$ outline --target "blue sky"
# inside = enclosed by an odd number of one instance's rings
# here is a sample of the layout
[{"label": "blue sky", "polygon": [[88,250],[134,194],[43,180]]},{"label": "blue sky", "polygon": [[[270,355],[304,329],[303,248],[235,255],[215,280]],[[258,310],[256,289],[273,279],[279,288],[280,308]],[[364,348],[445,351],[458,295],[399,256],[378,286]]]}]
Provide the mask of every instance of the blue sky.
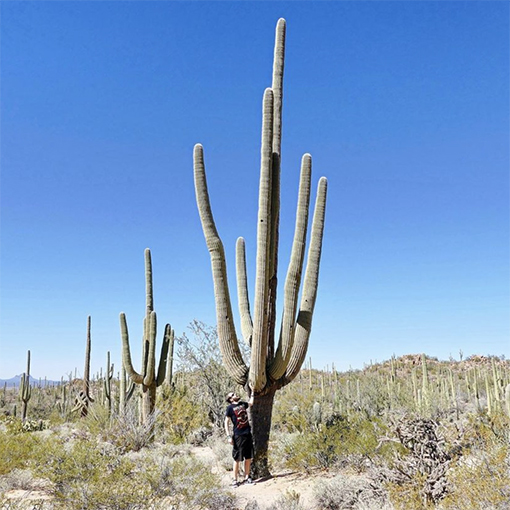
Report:
[{"label": "blue sky", "polygon": [[424,353],[444,359],[477,353],[509,356],[509,4],[502,2],[49,2],[1,2],[1,334],[0,379],[23,372],[27,348],[32,350],[32,374],[57,378],[76,369],[82,374],[87,314],[92,316],[92,371],[99,371],[109,349],[118,368],[120,359],[119,312],[126,312],[135,352],[139,352],[144,305],[144,248],[152,249],[156,309],[162,337],[163,324],[170,321],[179,336],[194,318],[214,325],[215,316],[210,263],[195,203],[192,169],[192,145],[203,143],[213,211],[227,253],[233,303],[238,306],[234,283],[234,249],[237,236],[246,237],[250,290],[253,294],[262,93],[270,85],[274,28],[279,16],[288,19],[283,121],[280,280],[283,284],[292,239],[300,158],[305,151],[313,155],[314,189],[321,174],[330,180],[319,290],[309,352],[315,367],[361,368],[365,363],[407,353]]}]

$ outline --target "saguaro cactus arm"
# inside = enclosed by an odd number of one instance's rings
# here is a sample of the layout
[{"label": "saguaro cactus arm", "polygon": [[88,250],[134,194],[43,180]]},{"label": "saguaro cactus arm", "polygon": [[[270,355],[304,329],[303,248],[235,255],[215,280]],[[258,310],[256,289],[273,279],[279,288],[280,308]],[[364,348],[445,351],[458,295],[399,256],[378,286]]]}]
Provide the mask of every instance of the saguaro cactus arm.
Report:
[{"label": "saguaro cactus arm", "polygon": [[250,347],[252,342],[253,326],[249,302],[247,278],[245,247],[245,242],[243,238],[239,237],[236,244],[236,272],[237,280],[238,300],[241,323],[241,328],[245,342]]},{"label": "saguaro cactus arm", "polygon": [[312,318],[316,300],[318,284],[318,279],[324,228],[325,211],[327,191],[327,180],[324,176],[320,178],[318,187],[313,219],[310,243],[302,296],[296,326],[295,338],[288,366],[284,376],[283,385],[292,381],[299,371],[306,355],[311,328]]},{"label": "saguaro cactus arm", "polygon": [[269,258],[269,266],[268,270],[269,282],[267,305],[268,323],[268,340],[267,355],[270,361],[274,356],[274,339],[276,320],[276,307],[278,278],[277,280],[278,259],[279,227],[280,195],[281,142],[284,63],[286,22],[282,17],[277,23],[275,39],[272,85],[273,97],[273,127],[272,150],[271,187],[271,212]]},{"label": "saguaro cactus arm", "polygon": [[173,352],[173,339],[174,341],[173,331],[170,324],[166,324],[164,334],[161,350],[156,381],[157,386],[161,386],[165,381],[169,360],[171,364],[171,361],[169,358],[169,352],[170,348]]},{"label": "saguaro cactus arm", "polygon": [[123,356],[124,367],[127,373],[133,382],[137,384],[142,384],[144,379],[142,375],[137,372],[134,368],[132,362],[129,341],[129,336],[126,318],[125,313],[122,312],[120,315],[120,322],[122,345],[123,352]]},{"label": "saguaro cactus arm", "polygon": [[210,253],[215,296],[218,334],[221,352],[226,368],[237,384],[244,385],[247,379],[248,370],[240,352],[234,324],[227,279],[226,263],[223,245],[217,231],[212,213],[206,180],[203,150],[202,145],[196,144],[194,150],[194,173],[196,197],[203,230],[207,246]]},{"label": "saguaro cactus arm", "polygon": [[249,385],[256,393],[263,389],[267,381],[266,370],[268,339],[268,308],[269,280],[271,276],[269,272],[271,228],[271,199],[272,189],[271,185],[272,163],[273,113],[273,93],[271,89],[266,89],[264,94],[263,107],[261,158],[257,238],[257,249],[255,295],[251,364],[249,374]]},{"label": "saguaro cactus arm", "polygon": [[279,155],[281,154],[282,122],[283,92],[284,63],[285,51],[286,22],[284,18],[279,18],[276,28],[273,65],[272,88],[274,99],[274,104],[273,108],[274,112],[273,121],[273,135],[272,150]]},{"label": "saguaro cactus arm", "polygon": [[291,352],[294,341],[295,329],[295,323],[298,300],[306,242],[310,198],[311,176],[311,158],[310,154],[305,154],[302,159],[301,171],[294,237],[290,262],[285,283],[284,296],[284,306],[279,345],[274,359],[269,368],[270,375],[273,380],[277,380],[284,374],[289,362]]}]

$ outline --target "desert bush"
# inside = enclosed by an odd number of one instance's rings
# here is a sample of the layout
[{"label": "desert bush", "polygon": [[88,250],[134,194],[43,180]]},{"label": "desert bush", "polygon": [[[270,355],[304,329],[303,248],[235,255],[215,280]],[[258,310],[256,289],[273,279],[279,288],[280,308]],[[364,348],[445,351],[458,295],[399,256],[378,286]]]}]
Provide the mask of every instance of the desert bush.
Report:
[{"label": "desert bush", "polygon": [[209,428],[209,422],[207,408],[201,404],[191,387],[187,386],[178,386],[174,388],[167,390],[160,397],[158,401],[158,407],[160,411],[157,424],[157,433],[159,440],[174,443],[184,443],[196,430]]},{"label": "desert bush", "polygon": [[273,503],[267,507],[267,510],[305,510],[305,507],[301,504],[300,499],[300,494],[292,490],[288,490],[283,494]]},{"label": "desert bush", "polygon": [[154,494],[166,500],[167,508],[173,506],[177,509],[192,509],[217,510],[235,508],[235,500],[233,496],[221,490],[219,477],[210,471],[210,467],[190,456],[180,456],[169,460],[163,459],[160,466],[149,474],[149,480]]},{"label": "desert bush", "polygon": [[215,434],[206,440],[206,445],[210,447],[212,450],[217,463],[226,471],[233,471],[232,445],[225,440],[225,435]]},{"label": "desert bush", "polygon": [[156,410],[146,417],[146,421],[141,424],[133,405],[126,407],[125,412],[115,416],[111,420],[103,435],[102,436],[104,440],[112,443],[122,451],[138,451],[152,443],[155,433],[155,424],[159,418],[160,411]]},{"label": "desert bush", "polygon": [[32,490],[40,485],[40,480],[35,479],[31,471],[26,469],[13,469],[12,471],[0,477],[0,494],[10,490]]},{"label": "desert bush", "polygon": [[353,465],[360,471],[364,470],[373,460],[376,455],[381,458],[390,457],[395,445],[379,445],[379,437],[386,428],[380,419],[366,420],[361,413],[350,418],[337,414],[331,414],[323,419],[316,430],[303,433],[296,432],[292,434],[276,433],[272,435],[270,454],[271,464],[276,465],[282,464],[287,468],[308,471],[314,468],[327,468],[347,464]]},{"label": "desert bush", "polygon": [[22,469],[26,468],[29,460],[41,450],[44,450],[49,440],[32,433],[28,434],[14,433],[7,431],[0,431],[0,476],[7,474],[16,469]]},{"label": "desert bush", "polygon": [[475,452],[461,459],[449,472],[448,479],[452,487],[450,493],[445,499],[441,506],[442,509],[452,509],[477,510],[481,508],[491,508],[505,510],[510,509],[510,451],[508,447],[493,447],[488,450]]},{"label": "desert bush", "polygon": [[68,440],[54,438],[45,444],[45,448],[32,453],[27,463],[34,476],[43,477],[51,482],[50,492],[54,498],[55,508],[70,510],[106,509],[113,510],[172,508],[220,509],[233,507],[233,498],[221,490],[219,479],[211,472],[210,467],[187,455],[176,456],[176,452],[159,451],[155,453],[151,448],[123,456],[117,448],[106,448],[104,443],[82,438]]},{"label": "desert bush", "polygon": [[210,422],[215,427],[221,430],[223,426],[224,415],[226,406],[225,401],[225,395],[236,387],[234,381],[228,374],[222,363],[222,359],[218,341],[216,329],[208,326],[201,322],[194,320],[189,327],[193,338],[191,339],[185,334],[177,340],[179,345],[179,360],[180,368],[185,372],[186,382],[189,388],[189,396],[195,407],[195,412],[191,416],[196,413],[196,405],[201,408]]},{"label": "desert bush", "polygon": [[322,510],[360,510],[368,508],[376,508],[381,509],[389,506],[389,501],[386,492],[382,489],[380,485],[358,476],[354,477],[343,475],[339,475],[329,480],[320,480],[314,487],[313,493],[316,506]]}]

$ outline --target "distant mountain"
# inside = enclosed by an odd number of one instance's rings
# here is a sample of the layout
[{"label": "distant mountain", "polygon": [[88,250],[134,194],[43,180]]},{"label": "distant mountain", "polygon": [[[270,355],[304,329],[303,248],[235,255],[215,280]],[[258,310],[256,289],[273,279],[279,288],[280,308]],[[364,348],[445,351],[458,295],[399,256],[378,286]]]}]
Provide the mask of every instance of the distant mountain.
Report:
[{"label": "distant mountain", "polygon": [[[22,378],[22,374],[13,377],[9,379],[0,379],[0,387],[3,387],[7,382],[7,388],[19,387]],[[31,376],[29,378],[31,385],[39,385],[39,379]],[[47,380],[45,385],[51,386],[60,384],[60,381],[51,381]],[[44,387],[45,383],[44,379],[41,379],[41,385]]]}]

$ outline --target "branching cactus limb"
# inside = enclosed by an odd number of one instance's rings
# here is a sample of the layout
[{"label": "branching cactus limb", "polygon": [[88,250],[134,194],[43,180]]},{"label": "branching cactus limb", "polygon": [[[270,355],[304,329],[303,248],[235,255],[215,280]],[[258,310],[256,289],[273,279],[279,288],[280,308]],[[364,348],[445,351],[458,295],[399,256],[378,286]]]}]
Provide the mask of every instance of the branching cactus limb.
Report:
[{"label": "branching cactus limb", "polygon": [[142,366],[140,372],[136,371],[132,362],[127,321],[124,313],[120,313],[120,322],[122,345],[122,356],[124,368],[132,381],[141,386],[142,394],[142,407],[141,420],[144,424],[150,421],[155,409],[156,389],[164,383],[167,365],[167,361],[172,332],[170,325],[166,325],[157,372],[156,371],[156,350],[157,318],[154,310],[152,282],[152,266],[150,250],[146,248],[145,256],[146,300],[146,315],[144,319],[142,346]]},{"label": "branching cactus limb", "polygon": [[261,159],[257,233],[257,247],[255,293],[252,347],[251,354],[251,363],[249,371],[249,384],[251,389],[256,392],[262,391],[266,384],[266,367],[268,344],[268,326],[269,282],[270,276],[269,272],[271,229],[271,182],[273,123],[273,93],[271,89],[266,89],[263,100],[263,113],[262,136]]},{"label": "branching cactus limb", "polygon": [[319,182],[312,226],[311,239],[309,249],[303,289],[300,306],[295,326],[295,337],[293,346],[288,365],[282,383],[283,386],[293,380],[299,371],[306,357],[317,293],[318,285],[318,280],[323,238],[325,215],[325,209],[327,193],[327,181],[323,176]]},{"label": "branching cactus limb", "polygon": [[[161,366],[161,359],[160,362],[160,372],[164,370],[165,374],[164,378],[164,382],[168,387],[172,387],[173,373],[174,349],[175,337],[175,333],[173,329],[167,324],[165,331],[165,336],[164,334],[165,341],[168,341],[168,353],[166,359],[166,366]],[[161,376],[160,376],[158,371],[158,382]]]},{"label": "branching cactus limb", "polygon": [[31,397],[32,392],[30,382],[30,363],[31,357],[29,349],[27,352],[27,367],[26,372],[23,373],[20,383],[19,393],[22,404],[21,411],[21,418],[23,422],[25,422],[27,414],[28,403]]},{"label": "branching cactus limb", "polygon": [[294,342],[295,330],[295,322],[302,271],[306,242],[310,196],[311,174],[311,156],[307,154],[303,156],[299,192],[294,239],[292,249],[291,258],[285,283],[284,296],[284,307],[280,339],[275,358],[270,368],[270,375],[272,379],[277,380],[284,374],[289,362],[290,356]]},{"label": "branching cactus limb", "polygon": [[130,378],[129,380],[129,384],[127,384],[126,369],[125,371],[124,362],[123,362],[120,370],[119,393],[119,413],[122,414],[125,412],[127,403],[131,398],[134,392],[136,385]]},{"label": "branching cactus limb", "polygon": [[248,293],[248,289],[246,265],[245,242],[243,238],[239,237],[236,244],[236,270],[239,310],[241,321],[241,328],[246,344],[251,347],[253,331],[253,324],[251,316]]},{"label": "branching cactus limb", "polygon": [[311,155],[303,156],[293,248],[284,291],[284,312],[278,345],[275,350],[276,304],[280,194],[281,138],[281,124],[285,36],[285,20],[280,20],[277,24],[272,87],[265,90],[263,100],[259,199],[258,210],[256,267],[253,316],[251,315],[248,294],[244,240],[239,238],[236,247],[237,281],[242,332],[247,344],[251,346],[250,367],[246,366],[240,351],[232,314],[224,249],[213,218],[206,182],[203,147],[198,143],[194,150],[194,169],[196,198],[207,246],[210,253],[214,286],[219,341],[225,367],[237,383],[245,386],[249,394],[255,393],[255,402],[251,411],[255,450],[254,465],[257,476],[267,475],[267,445],[271,423],[271,413],[276,390],[289,383],[297,375],[306,356],[317,293],[319,268],[321,255],[327,190],[327,181],[322,177],[319,182],[301,301],[297,307],[306,243],[311,182]]},{"label": "branching cactus limb", "polygon": [[215,295],[218,337],[224,363],[227,370],[237,384],[244,386],[248,377],[248,369],[242,357],[237,340],[227,280],[227,270],[223,244],[217,231],[211,209],[205,172],[203,149],[202,145],[196,144],[194,150],[194,169],[195,187],[198,207],[207,246],[210,253]]}]

